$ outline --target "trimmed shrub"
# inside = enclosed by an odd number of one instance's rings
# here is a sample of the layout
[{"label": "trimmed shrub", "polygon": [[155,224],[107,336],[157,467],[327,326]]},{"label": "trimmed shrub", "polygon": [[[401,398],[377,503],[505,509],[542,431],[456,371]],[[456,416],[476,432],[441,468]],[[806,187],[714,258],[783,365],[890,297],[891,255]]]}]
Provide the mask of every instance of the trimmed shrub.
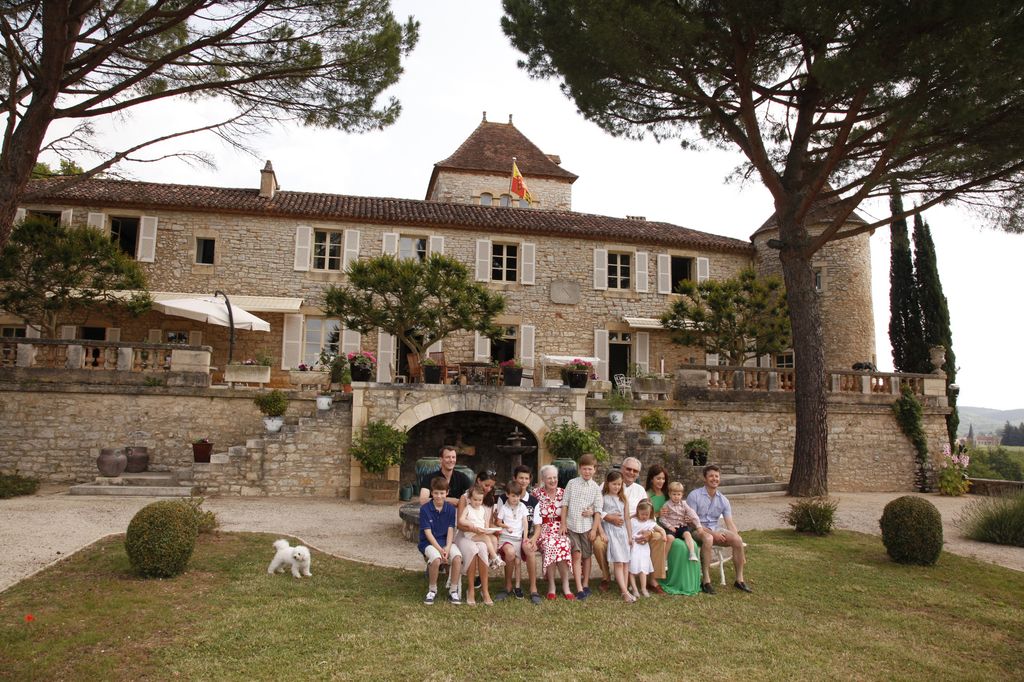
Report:
[{"label": "trimmed shrub", "polygon": [[16,474],[0,474],[0,499],[5,499],[14,497],[34,494],[38,489],[41,483],[38,479],[26,477]]},{"label": "trimmed shrub", "polygon": [[167,578],[176,576],[184,571],[193,552],[198,531],[197,515],[194,508],[187,502],[176,500],[155,502],[141,509],[130,521],[125,540],[125,548],[132,566],[137,574],[146,578]]},{"label": "trimmed shrub", "polygon": [[790,509],[782,515],[784,522],[795,527],[796,532],[804,532],[819,535],[827,535],[834,529],[835,521],[835,515],[838,505],[838,501],[822,497],[813,497],[799,500],[790,504]]},{"label": "trimmed shrub", "polygon": [[198,534],[206,534],[211,533],[218,528],[219,524],[218,520],[214,512],[202,509],[202,505],[204,498],[195,497],[181,501],[189,507],[190,512],[194,515]]},{"label": "trimmed shrub", "polygon": [[883,543],[890,557],[898,563],[925,565],[933,565],[938,559],[943,545],[942,518],[934,504],[920,497],[904,496],[891,501],[885,506],[880,522]]},{"label": "trimmed shrub", "polygon": [[965,536],[977,541],[1024,547],[1024,494],[980,498],[966,506],[956,522]]}]

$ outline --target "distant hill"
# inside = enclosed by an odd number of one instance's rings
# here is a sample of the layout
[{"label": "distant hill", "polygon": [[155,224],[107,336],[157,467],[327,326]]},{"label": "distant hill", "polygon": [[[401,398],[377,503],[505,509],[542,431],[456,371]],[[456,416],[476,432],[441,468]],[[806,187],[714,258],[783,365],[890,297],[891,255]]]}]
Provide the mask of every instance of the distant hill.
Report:
[{"label": "distant hill", "polygon": [[1024,422],[1024,409],[1006,410],[1000,410],[980,407],[964,406],[960,405],[958,409],[960,420],[958,431],[958,436],[966,436],[971,425],[973,424],[975,435],[988,434],[993,434],[1005,425],[1007,421],[1015,425]]}]

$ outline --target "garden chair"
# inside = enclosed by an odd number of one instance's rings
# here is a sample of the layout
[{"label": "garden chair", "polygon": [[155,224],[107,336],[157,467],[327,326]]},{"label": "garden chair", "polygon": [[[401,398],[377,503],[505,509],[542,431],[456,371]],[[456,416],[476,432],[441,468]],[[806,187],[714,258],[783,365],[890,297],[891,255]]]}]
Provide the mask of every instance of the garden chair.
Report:
[{"label": "garden chair", "polygon": [[437,363],[441,368],[442,383],[447,384],[451,383],[453,379],[457,381],[459,374],[459,368],[457,364],[449,365],[446,361],[445,354],[442,350],[438,352],[432,352],[428,353],[428,357]]},{"label": "garden chair", "polygon": [[422,369],[417,354],[411,352],[407,354],[409,377],[410,382],[423,382]]},{"label": "garden chair", "polygon": [[[728,562],[732,561],[732,551],[731,547],[715,546],[712,549],[712,560],[709,565],[709,573],[717,567],[720,575],[720,585],[725,586],[726,582],[724,566]],[[721,528],[725,529],[723,516],[720,516],[715,526],[716,529]],[[743,547],[747,548],[747,543],[743,542]]]},{"label": "garden chair", "polygon": [[615,389],[621,394],[628,397],[632,397],[633,388],[632,385],[633,380],[632,377],[628,377],[623,374],[615,374],[613,378],[615,385]]}]

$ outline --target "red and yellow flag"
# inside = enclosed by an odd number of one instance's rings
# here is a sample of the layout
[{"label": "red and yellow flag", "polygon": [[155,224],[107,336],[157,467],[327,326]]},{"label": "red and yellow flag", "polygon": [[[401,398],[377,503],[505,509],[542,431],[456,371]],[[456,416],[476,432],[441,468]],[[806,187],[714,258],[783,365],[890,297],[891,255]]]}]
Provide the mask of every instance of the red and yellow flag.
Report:
[{"label": "red and yellow flag", "polygon": [[510,186],[510,192],[515,195],[532,203],[533,198],[527,187],[524,179],[517,166],[515,159],[513,159],[512,170],[512,176]]}]

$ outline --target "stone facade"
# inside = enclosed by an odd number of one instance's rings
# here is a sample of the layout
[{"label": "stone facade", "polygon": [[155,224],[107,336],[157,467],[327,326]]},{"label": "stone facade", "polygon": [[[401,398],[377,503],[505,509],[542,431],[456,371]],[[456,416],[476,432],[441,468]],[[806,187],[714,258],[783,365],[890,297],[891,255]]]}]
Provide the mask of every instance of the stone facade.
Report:
[{"label": "stone facade", "polygon": [[[481,194],[488,193],[493,197],[493,206],[498,207],[501,194],[509,195],[509,174],[489,174],[449,171],[439,173],[431,195],[428,199],[434,201],[476,204],[481,203]],[[528,187],[535,200],[530,207],[534,209],[562,210],[571,211],[571,185],[563,180],[540,178],[530,178],[528,182]],[[518,197],[513,197],[513,203],[518,203]]]}]

